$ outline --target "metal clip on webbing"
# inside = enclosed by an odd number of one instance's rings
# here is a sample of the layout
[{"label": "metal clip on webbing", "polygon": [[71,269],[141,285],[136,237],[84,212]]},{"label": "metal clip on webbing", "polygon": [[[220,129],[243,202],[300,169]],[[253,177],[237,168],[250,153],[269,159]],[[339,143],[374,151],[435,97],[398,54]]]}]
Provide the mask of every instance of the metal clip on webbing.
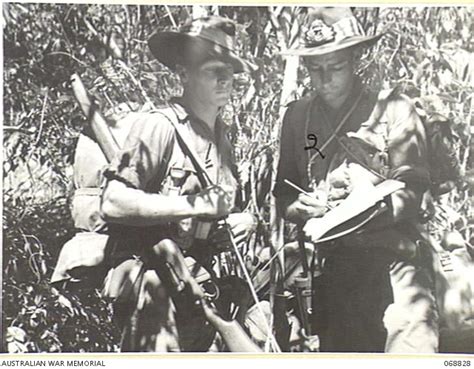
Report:
[{"label": "metal clip on webbing", "polygon": [[316,335],[312,335],[311,323],[312,307],[312,279],[310,273],[303,273],[295,278],[296,296],[300,312],[302,327],[300,333],[303,339],[303,350],[307,352],[319,351],[319,337]]}]

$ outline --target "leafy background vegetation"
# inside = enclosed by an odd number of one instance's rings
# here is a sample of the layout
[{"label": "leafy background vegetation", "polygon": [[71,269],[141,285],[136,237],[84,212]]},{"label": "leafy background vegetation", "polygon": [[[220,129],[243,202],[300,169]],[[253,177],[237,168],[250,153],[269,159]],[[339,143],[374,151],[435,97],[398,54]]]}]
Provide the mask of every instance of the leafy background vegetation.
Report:
[{"label": "leafy background vegetation", "polygon": [[[249,210],[258,213],[262,222],[260,243],[270,239],[274,232],[275,216],[271,206],[270,192],[277,152],[280,117],[285,104],[310,90],[307,77],[294,59],[285,60],[277,54],[294,43],[305,11],[301,8],[275,7],[173,6],[3,3],[4,60],[3,85],[4,158],[3,163],[3,347],[8,352],[92,352],[117,350],[119,335],[111,320],[110,309],[95,290],[79,297],[56,289],[48,284],[60,247],[75,233],[69,211],[71,192],[71,170],[76,139],[86,122],[70,90],[69,77],[78,72],[104,112],[119,104],[158,102],[179,92],[176,77],[152,58],[145,42],[154,30],[172,28],[192,16],[203,14],[218,14],[234,19],[239,25],[239,52],[260,67],[251,78],[243,76],[236,80],[236,92],[225,114],[231,124],[242,188],[242,196]],[[369,33],[385,31],[385,35],[378,44],[361,55],[360,74],[372,88],[400,85],[413,99],[421,96],[428,100],[432,109],[448,116],[458,137],[457,154],[467,181],[472,170],[472,125],[474,68],[472,58],[473,43],[472,32],[473,8],[356,8],[355,12]],[[437,216],[433,227],[438,238],[454,232],[467,246],[472,245],[472,186],[460,183],[437,201]]]}]

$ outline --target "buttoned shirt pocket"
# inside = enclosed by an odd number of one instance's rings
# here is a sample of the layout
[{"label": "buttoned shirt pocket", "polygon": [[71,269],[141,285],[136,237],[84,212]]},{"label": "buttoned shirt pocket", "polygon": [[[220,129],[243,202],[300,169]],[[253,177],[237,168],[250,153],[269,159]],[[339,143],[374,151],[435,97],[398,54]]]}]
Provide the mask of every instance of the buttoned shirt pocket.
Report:
[{"label": "buttoned shirt pocket", "polygon": [[[188,156],[185,156],[178,144],[175,143],[165,178],[163,181],[162,186],[159,192],[164,195],[169,196],[175,196],[196,194],[201,191],[201,187],[196,170]],[[181,248],[185,250],[191,247],[194,241],[195,230],[197,222],[192,217],[173,222],[170,222],[167,232],[167,236],[176,242]]]},{"label": "buttoned shirt pocket", "polygon": [[166,175],[159,192],[164,195],[170,196],[177,195],[184,195],[195,194],[201,191],[202,187],[199,181],[196,169],[193,164],[190,158],[184,154],[179,144],[175,143],[168,166],[166,173]]}]

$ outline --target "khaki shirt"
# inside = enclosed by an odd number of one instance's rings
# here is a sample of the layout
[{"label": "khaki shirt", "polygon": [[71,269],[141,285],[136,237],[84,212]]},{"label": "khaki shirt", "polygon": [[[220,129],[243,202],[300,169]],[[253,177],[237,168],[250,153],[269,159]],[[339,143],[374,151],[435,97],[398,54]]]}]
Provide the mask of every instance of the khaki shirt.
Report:
[{"label": "khaki shirt", "polygon": [[[148,113],[135,113],[130,117],[133,121],[129,134],[124,144],[124,148],[106,171],[105,176],[110,180],[118,180],[130,187],[142,190],[149,193],[159,193],[170,196],[196,194],[202,190],[202,185],[199,180],[196,169],[189,157],[184,154],[176,138],[176,132],[170,120],[180,125],[186,136],[186,142],[197,155],[214,184],[222,185],[232,189],[231,194],[234,198],[237,187],[237,182],[233,173],[233,163],[232,148],[227,136],[228,128],[221,120],[217,119],[214,133],[208,125],[187,111],[181,104],[179,99],[173,99],[168,106]],[[154,244],[164,238],[172,237],[173,228],[171,224],[148,227],[127,227],[110,225],[110,234],[118,236],[113,238],[120,244],[128,244],[119,247],[119,253],[130,254],[131,251],[139,253],[141,249]]]},{"label": "khaki shirt", "polygon": [[107,161],[98,144],[90,138],[88,133],[81,134],[76,150],[74,169],[74,183],[75,189],[72,207],[72,212],[76,228],[82,231],[63,246],[52,278],[52,282],[70,279],[73,270],[80,270],[85,275],[90,274],[83,268],[102,265],[106,254],[111,257],[108,261],[114,264],[124,258],[129,258],[131,254],[141,254],[143,248],[165,237],[171,237],[174,230],[170,225],[151,227],[131,227],[106,224],[100,216],[100,193],[104,184],[104,177],[121,181],[128,186],[152,193],[163,193],[171,196],[181,194],[195,194],[202,190],[192,162],[184,154],[176,141],[175,130],[169,119],[174,119],[181,125],[189,140],[188,145],[193,148],[204,165],[212,181],[236,190],[237,182],[233,174],[232,148],[227,136],[228,128],[219,118],[213,133],[206,124],[190,114],[183,107],[176,98],[166,107],[155,111],[128,113],[109,127],[122,150],[118,154],[116,160],[107,167]]}]

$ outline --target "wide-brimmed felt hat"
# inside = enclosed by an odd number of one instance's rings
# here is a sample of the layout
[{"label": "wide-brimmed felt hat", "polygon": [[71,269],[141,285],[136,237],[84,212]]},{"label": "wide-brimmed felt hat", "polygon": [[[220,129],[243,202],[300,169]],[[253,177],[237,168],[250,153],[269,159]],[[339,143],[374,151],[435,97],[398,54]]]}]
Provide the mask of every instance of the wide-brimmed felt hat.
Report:
[{"label": "wide-brimmed felt hat", "polygon": [[323,55],[348,48],[358,46],[369,46],[377,41],[383,34],[379,34],[367,36],[362,27],[349,8],[337,7],[327,7],[323,8],[314,8],[309,11],[303,26],[301,30],[299,46],[282,52],[283,55],[312,56]]},{"label": "wide-brimmed felt hat", "polygon": [[230,63],[233,67],[235,73],[244,72],[249,72],[256,69],[256,66],[238,56],[234,49],[236,29],[235,23],[228,19],[216,16],[210,16],[192,20],[184,25],[177,31],[162,31],[154,33],[148,40],[149,48],[156,59],[174,71],[177,64],[186,65],[193,61],[200,61],[207,58],[216,58]]}]

